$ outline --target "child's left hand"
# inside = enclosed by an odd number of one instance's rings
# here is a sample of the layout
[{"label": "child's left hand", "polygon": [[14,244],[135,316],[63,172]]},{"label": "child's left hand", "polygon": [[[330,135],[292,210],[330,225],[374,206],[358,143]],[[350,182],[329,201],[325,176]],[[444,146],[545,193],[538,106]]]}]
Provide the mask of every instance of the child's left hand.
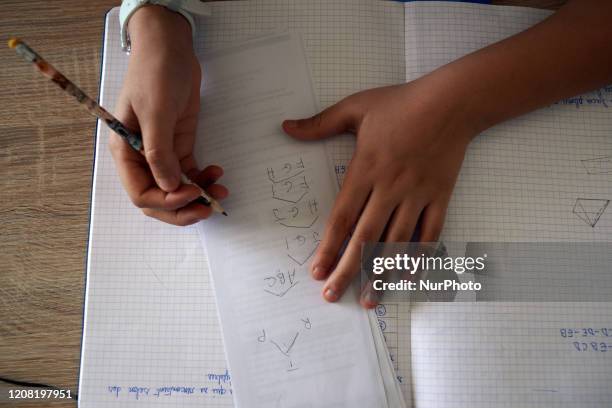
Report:
[{"label": "child's left hand", "polygon": [[[422,220],[420,241],[425,242],[437,240],[442,228],[448,203],[469,142],[477,132],[469,127],[462,113],[463,101],[450,99],[444,81],[428,76],[411,83],[369,90],[352,95],[311,118],[283,123],[284,132],[299,139],[315,140],[346,132],[356,133],[357,139],[356,149],[330,216],[321,242],[311,264],[311,272],[315,279],[327,279],[323,292],[325,299],[333,302],[340,298],[360,268],[360,256],[363,243],[380,241],[393,242],[409,241],[420,216]],[[366,298],[361,300],[365,307],[375,307],[376,300]],[[337,257],[354,226],[354,231],[342,256]]]}]

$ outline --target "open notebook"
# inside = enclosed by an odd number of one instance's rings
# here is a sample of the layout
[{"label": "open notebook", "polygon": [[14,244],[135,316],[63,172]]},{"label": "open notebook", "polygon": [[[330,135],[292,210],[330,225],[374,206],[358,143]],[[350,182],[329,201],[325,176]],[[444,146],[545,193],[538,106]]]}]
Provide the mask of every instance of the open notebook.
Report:
[{"label": "open notebook", "polygon": [[[234,402],[207,264],[195,228],[175,228],[144,217],[130,203],[121,186],[106,144],[109,130],[98,127],[79,394],[82,407],[151,406],[231,406]],[[598,305],[459,304],[427,305],[386,304],[376,309],[406,399],[416,407],[507,406],[509,400],[519,406],[604,406],[612,400],[609,387],[612,353],[575,352],[560,328],[612,327],[612,308]],[[612,119],[607,110],[611,93],[609,88],[580,99],[569,100],[492,129],[471,145],[450,207],[444,238],[450,240],[611,240],[612,216],[606,204],[612,195],[610,160],[612,153]],[[199,21],[198,53],[259,36],[291,30],[301,33],[320,105],[324,107],[357,90],[407,81],[470,51],[521,30],[546,17],[547,12],[528,9],[443,3],[407,4],[370,0],[294,1],[212,2],[213,15]],[[120,50],[117,9],[107,15],[101,94],[101,103],[113,110],[128,60]],[[340,180],[352,152],[352,139],[343,135],[328,145]]]}]

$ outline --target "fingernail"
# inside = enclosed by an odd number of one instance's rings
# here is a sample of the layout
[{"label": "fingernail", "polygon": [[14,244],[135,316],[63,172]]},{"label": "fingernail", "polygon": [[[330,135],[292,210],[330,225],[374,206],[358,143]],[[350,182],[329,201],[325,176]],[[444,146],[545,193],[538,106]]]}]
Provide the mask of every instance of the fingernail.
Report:
[{"label": "fingernail", "polygon": [[323,279],[326,273],[325,274],[325,269],[319,266],[317,266],[313,268],[312,273],[313,278],[319,280],[319,279]]},{"label": "fingernail", "polygon": [[296,128],[297,126],[297,121],[295,120],[286,120],[285,122],[285,126],[288,128]]},{"label": "fingernail", "polygon": [[330,288],[327,288],[324,293],[324,296],[326,300],[330,302],[335,302],[337,299],[338,301],[338,295],[335,291]]}]

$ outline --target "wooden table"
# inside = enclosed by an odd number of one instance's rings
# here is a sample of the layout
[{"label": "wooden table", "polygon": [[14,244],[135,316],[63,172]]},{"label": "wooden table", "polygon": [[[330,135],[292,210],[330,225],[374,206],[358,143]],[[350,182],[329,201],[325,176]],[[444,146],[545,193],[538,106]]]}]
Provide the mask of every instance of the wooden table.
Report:
[{"label": "wooden table", "polygon": [[[76,392],[82,325],[82,314],[94,140],[95,120],[83,112],[79,106],[60,96],[54,85],[43,79],[15,56],[13,51],[2,45],[0,51],[0,208],[2,230],[0,241],[0,377],[16,380],[49,384]],[[0,29],[2,44],[12,35],[27,39],[51,61],[57,61],[62,70],[92,96],[97,96],[100,70],[100,53],[105,11],[118,4],[119,0],[4,0],[0,9]],[[507,1],[495,3],[556,8],[562,1]],[[53,402],[20,403],[19,407],[62,406],[75,406],[75,401]],[[16,387],[0,382],[0,406],[8,406],[7,389]]]}]

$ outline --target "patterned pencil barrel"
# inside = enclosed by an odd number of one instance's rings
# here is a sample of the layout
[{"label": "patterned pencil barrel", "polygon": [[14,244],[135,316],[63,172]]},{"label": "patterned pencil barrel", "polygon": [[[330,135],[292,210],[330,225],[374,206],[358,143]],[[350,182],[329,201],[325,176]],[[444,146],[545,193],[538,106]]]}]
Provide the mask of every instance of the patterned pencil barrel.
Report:
[{"label": "patterned pencil barrel", "polygon": [[[118,135],[135,150],[144,154],[144,148],[142,136],[139,132],[135,132],[130,130],[121,122],[96,102],[37,53],[24,42],[15,38],[11,38],[8,42],[9,47],[16,50],[17,54],[21,56],[27,61],[33,64],[42,74],[53,82],[66,92],[71,95],[89,112],[96,117],[105,122],[108,127]],[[214,209],[213,210],[227,216],[222,206],[203,189],[188,178],[182,173],[182,181],[187,184],[192,184],[200,189],[201,196],[197,199],[199,203],[210,206]]]},{"label": "patterned pencil barrel", "polygon": [[13,38],[8,41],[9,47],[15,49],[18,55],[22,56],[26,61],[30,62],[45,76],[78,101],[88,112],[104,121],[112,130],[118,134],[125,140],[136,150],[141,150],[143,147],[142,138],[137,134],[129,130],[118,120],[65,76],[31,48],[24,42],[18,39]]}]

